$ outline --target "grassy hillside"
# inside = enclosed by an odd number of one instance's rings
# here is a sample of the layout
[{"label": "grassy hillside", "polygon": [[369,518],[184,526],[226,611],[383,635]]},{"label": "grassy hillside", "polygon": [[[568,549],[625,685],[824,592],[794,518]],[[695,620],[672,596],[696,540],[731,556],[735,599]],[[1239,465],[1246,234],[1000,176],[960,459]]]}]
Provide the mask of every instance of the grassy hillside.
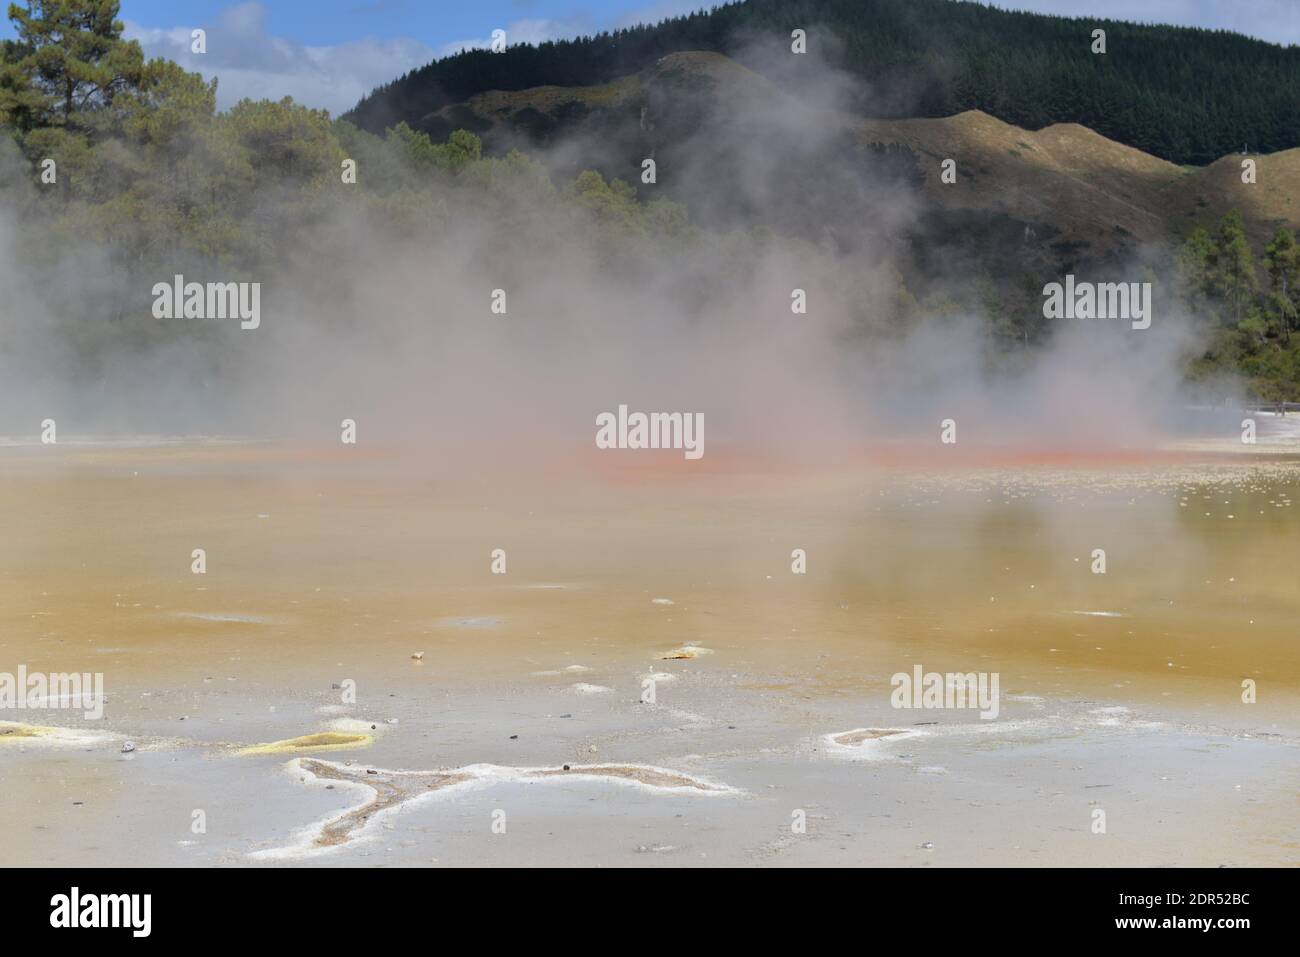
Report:
[{"label": "grassy hillside", "polygon": [[[366,96],[346,118],[377,134],[401,120],[420,130],[428,117],[491,90],[514,91],[552,86],[592,88],[640,72],[668,54],[693,50],[723,53],[758,72],[773,75],[787,67],[790,30],[805,28],[814,57],[863,81],[851,112],[876,118],[943,117],[974,109],[1032,131],[1063,123],[1081,124],[1109,138],[1178,164],[1205,164],[1244,147],[1266,154],[1300,146],[1300,47],[1286,48],[1226,32],[1010,12],[956,0],[746,0],[706,12],[571,41],[512,47],[502,54],[470,50],[413,71]],[[1092,29],[1107,31],[1107,53],[1090,52]]]},{"label": "grassy hillside", "polygon": [[[977,109],[942,118],[868,119],[825,110],[816,119],[827,130],[840,131],[864,154],[872,147],[889,146],[905,150],[914,182],[936,210],[1003,216],[1023,235],[1025,226],[1058,267],[1115,256],[1149,242],[1179,243],[1197,226],[1211,227],[1232,209],[1240,210],[1250,240],[1262,245],[1279,225],[1300,230],[1300,148],[1256,156],[1258,182],[1241,183],[1241,156],[1226,156],[1207,166],[1181,166],[1110,139],[1077,123],[1057,124],[1035,131],[1019,128]],[[600,85],[486,92],[423,116],[420,124],[438,141],[460,127],[476,132],[491,153],[553,145],[568,137],[597,139],[601,148],[575,155],[565,176],[596,167],[606,176],[635,182],[642,156],[660,156],[661,183],[653,192],[682,198],[698,218],[708,220],[697,196],[681,195],[673,178],[674,139],[685,141],[696,154],[710,149],[708,119],[753,110],[796,109],[773,82],[717,53],[689,52],[666,55],[644,71]],[[955,184],[940,183],[941,161],[957,156],[960,173]],[[707,192],[730,200],[724,184],[710,183]],[[772,220],[772,210],[749,211]],[[709,107],[702,114],[698,103],[706,95]],[[691,99],[680,95],[683,88],[697,91]]]}]

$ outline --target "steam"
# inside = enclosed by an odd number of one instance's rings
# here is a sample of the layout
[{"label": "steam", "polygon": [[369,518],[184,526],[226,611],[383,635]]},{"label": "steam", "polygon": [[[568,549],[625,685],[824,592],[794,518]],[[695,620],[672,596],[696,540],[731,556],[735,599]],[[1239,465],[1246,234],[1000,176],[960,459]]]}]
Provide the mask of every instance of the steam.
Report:
[{"label": "steam", "polygon": [[[896,440],[937,446],[941,419],[957,421],[959,442],[1036,447],[1151,445],[1164,439],[1175,411],[1188,402],[1180,365],[1198,336],[1176,306],[1171,275],[1158,279],[1152,328],[1136,332],[1123,320],[1058,320],[1047,342],[1012,360],[992,353],[983,320],[972,314],[918,315],[903,327],[892,320],[901,287],[894,263],[907,235],[921,231],[926,202],[915,186],[864,167],[842,107],[871,95],[809,58],[788,95],[738,77],[743,93],[722,96],[715,81],[666,83],[650,93],[645,147],[659,164],[662,186],[638,185],[643,202],[663,193],[685,198],[698,227],[680,236],[609,243],[597,216],[559,212],[545,182],[533,189],[433,187],[431,213],[406,230],[335,177],[325,206],[307,229],[285,210],[271,186],[254,200],[268,255],[248,273],[174,253],[161,234],[148,262],[123,264],[103,242],[65,234],[44,261],[33,262],[33,238],[49,235],[27,163],[10,148],[0,154],[0,276],[0,435],[32,439],[44,418],[57,418],[61,435],[236,435],[336,446],[342,418],[356,420],[361,443],[400,447],[471,468],[486,455],[522,461],[584,461],[593,449],[597,415],[619,407],[704,415],[711,454],[742,451],[811,464]],[[179,273],[198,282],[260,281],[261,327],[242,331],[237,322],[153,318],[149,290]],[[532,150],[543,168],[608,167],[621,163],[588,132]],[[1118,282],[1168,260],[1165,251],[1146,251],[1141,261],[1110,267],[1102,278]],[[656,146],[683,116],[699,125],[673,149]],[[739,58],[750,62],[779,55],[761,44]],[[807,314],[790,310],[795,289],[806,292]],[[505,291],[506,314],[491,312],[494,290]],[[785,235],[753,228],[759,220],[789,227]],[[630,166],[621,175],[634,184],[641,170]]]}]

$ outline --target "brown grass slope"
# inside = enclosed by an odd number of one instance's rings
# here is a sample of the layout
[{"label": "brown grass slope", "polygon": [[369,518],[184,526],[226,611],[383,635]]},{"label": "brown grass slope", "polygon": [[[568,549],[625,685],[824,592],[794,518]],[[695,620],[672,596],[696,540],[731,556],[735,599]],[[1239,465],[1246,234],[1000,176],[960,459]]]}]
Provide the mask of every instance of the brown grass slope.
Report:
[{"label": "brown grass slope", "polygon": [[[1257,183],[1242,183],[1242,156],[1227,156],[1206,167],[1180,167],[1076,124],[1060,124],[1030,132],[974,110],[948,117],[895,120],[865,119],[831,111],[820,114],[829,128],[848,130],[864,143],[903,144],[916,154],[924,180],[923,193],[930,202],[944,209],[1003,213],[1016,220],[1051,227],[1054,242],[1078,246],[1091,255],[1104,255],[1145,243],[1179,242],[1196,226],[1213,227],[1230,208],[1241,210],[1253,243],[1263,244],[1279,224],[1300,229],[1300,149],[1250,157],[1257,163]],[[642,123],[648,103],[656,112],[671,108],[676,83],[704,82],[717,104],[737,110],[759,103],[768,110],[809,110],[765,78],[718,53],[692,52],[668,55],[643,73],[598,86],[570,88],[551,86],[512,92],[490,91],[435,114],[445,120],[464,108],[493,130],[508,130],[524,115],[555,117],[612,110]],[[942,160],[957,160],[957,183],[944,185],[940,178]]]}]

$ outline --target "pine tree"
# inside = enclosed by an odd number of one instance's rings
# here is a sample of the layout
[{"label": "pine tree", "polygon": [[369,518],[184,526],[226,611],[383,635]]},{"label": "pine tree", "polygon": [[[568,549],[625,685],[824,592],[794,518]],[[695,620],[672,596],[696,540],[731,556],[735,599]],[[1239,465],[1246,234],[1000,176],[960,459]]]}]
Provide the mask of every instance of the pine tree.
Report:
[{"label": "pine tree", "polygon": [[1224,297],[1231,304],[1234,325],[1241,322],[1246,308],[1259,289],[1253,254],[1246,238],[1240,212],[1234,209],[1223,217],[1210,256],[1210,270],[1216,293]]},{"label": "pine tree", "polygon": [[1263,264],[1269,275],[1271,296],[1270,305],[1278,314],[1283,340],[1289,342],[1291,329],[1295,324],[1297,313],[1297,303],[1300,298],[1300,249],[1292,232],[1284,227],[1279,227],[1265,249]]},{"label": "pine tree", "polygon": [[12,90],[8,98],[0,100],[0,109],[17,114],[29,127],[77,125],[82,115],[106,106],[119,91],[138,85],[145,64],[139,43],[122,39],[123,23],[116,19],[120,5],[118,0],[30,0],[25,9],[13,3],[8,9],[19,39],[7,44],[5,70],[0,86]]}]

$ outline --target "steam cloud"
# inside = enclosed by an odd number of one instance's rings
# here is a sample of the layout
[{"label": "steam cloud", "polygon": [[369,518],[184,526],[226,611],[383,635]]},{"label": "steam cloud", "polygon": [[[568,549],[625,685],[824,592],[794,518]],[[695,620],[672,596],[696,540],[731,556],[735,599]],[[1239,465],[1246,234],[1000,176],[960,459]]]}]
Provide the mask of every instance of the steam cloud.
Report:
[{"label": "steam cloud", "polygon": [[[916,186],[863,169],[860,152],[842,148],[851,132],[841,107],[872,95],[807,58],[782,96],[720,96],[715,84],[670,86],[651,101],[649,134],[692,116],[699,129],[658,159],[665,191],[684,197],[710,230],[688,244],[646,243],[611,254],[594,219],[576,217],[556,224],[549,200],[518,189],[437,193],[445,215],[410,234],[387,227],[334,180],[339,198],[309,232],[290,219],[258,223],[276,256],[248,275],[170,252],[162,234],[148,263],[123,266],[104,243],[65,236],[54,260],[32,266],[28,236],[42,229],[30,167],[12,148],[0,155],[0,289],[0,434],[30,439],[44,418],[56,418],[62,435],[237,435],[332,443],[342,418],[357,419],[364,441],[417,448],[450,460],[470,448],[511,458],[591,449],[596,414],[618,407],[703,412],[711,448],[757,451],[806,462],[894,439],[936,443],[941,418],[957,419],[961,441],[1051,446],[1153,443],[1187,401],[1179,363],[1197,341],[1162,279],[1151,330],[1135,333],[1123,321],[1062,320],[1046,346],[1027,351],[1018,365],[992,361],[983,321],[975,315],[923,316],[904,329],[887,322],[900,287],[892,263],[903,237],[920,229],[925,200]],[[197,281],[261,281],[262,328],[242,332],[234,322],[152,319],[148,290],[178,272]],[[548,168],[601,167],[618,161],[581,132],[531,152]],[[755,215],[791,223],[796,238],[776,238],[749,227]],[[1104,277],[1119,282],[1168,257],[1154,250]],[[791,290],[807,290],[808,315],[791,314]],[[493,289],[508,293],[508,315],[489,312]],[[271,186],[254,208],[282,208]],[[953,260],[952,275],[929,278],[960,283],[965,263]],[[661,187],[640,186],[643,201]]]}]

